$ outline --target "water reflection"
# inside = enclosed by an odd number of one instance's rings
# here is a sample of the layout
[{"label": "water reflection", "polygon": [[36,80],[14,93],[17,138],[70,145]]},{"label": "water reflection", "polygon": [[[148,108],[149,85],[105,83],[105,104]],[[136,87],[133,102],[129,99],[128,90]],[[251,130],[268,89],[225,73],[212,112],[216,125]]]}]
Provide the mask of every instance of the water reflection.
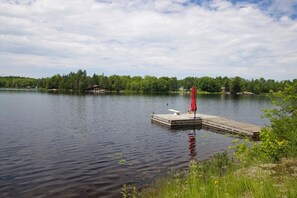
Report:
[{"label": "water reflection", "polygon": [[189,152],[189,156],[194,157],[197,155],[196,148],[196,132],[194,128],[193,131],[193,132],[188,134],[188,138],[189,146],[188,148],[190,153]]}]

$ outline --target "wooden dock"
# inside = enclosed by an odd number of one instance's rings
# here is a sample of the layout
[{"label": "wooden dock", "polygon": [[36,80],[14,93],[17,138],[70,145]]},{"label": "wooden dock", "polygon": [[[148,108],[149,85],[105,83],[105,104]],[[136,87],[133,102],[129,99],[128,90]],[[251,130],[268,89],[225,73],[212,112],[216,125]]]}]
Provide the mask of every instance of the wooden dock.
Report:
[{"label": "wooden dock", "polygon": [[163,125],[170,128],[197,128],[201,129],[202,125],[202,119],[198,117],[194,118],[193,114],[178,114],[180,115],[174,114],[152,114],[151,119],[152,122],[155,123]]},{"label": "wooden dock", "polygon": [[246,136],[252,137],[254,139],[259,139],[259,136],[261,128],[260,126],[245,123],[229,119],[223,117],[203,114],[196,114],[196,118],[194,120],[194,114],[184,113],[179,115],[173,114],[152,114],[151,119],[152,123],[156,123],[172,128],[195,128],[200,129],[202,128],[207,130],[219,132],[224,133],[229,133]]}]

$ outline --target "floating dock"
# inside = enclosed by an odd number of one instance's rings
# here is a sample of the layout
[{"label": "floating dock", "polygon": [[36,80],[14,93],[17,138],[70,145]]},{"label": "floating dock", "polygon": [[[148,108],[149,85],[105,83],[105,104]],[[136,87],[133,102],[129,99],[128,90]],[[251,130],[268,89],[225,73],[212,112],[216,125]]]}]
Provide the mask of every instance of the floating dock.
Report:
[{"label": "floating dock", "polygon": [[245,123],[229,119],[223,117],[203,114],[197,114],[194,120],[194,114],[186,113],[182,114],[152,114],[151,119],[152,123],[160,124],[170,128],[195,128],[200,129],[202,128],[207,130],[219,132],[224,133],[230,133],[239,135],[248,136],[254,139],[259,139],[259,136],[261,128],[260,126]]},{"label": "floating dock", "polygon": [[155,123],[163,125],[170,128],[197,128],[201,129],[202,125],[202,120],[200,117],[196,116],[195,120],[193,114],[152,114],[151,119],[153,123]]}]

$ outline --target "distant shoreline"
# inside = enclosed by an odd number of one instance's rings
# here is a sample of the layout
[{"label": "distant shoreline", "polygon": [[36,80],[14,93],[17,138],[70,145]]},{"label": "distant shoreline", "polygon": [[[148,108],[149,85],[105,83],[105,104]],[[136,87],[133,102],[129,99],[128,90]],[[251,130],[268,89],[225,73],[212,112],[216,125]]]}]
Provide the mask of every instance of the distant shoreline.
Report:
[{"label": "distant shoreline", "polygon": [[38,79],[15,76],[0,77],[0,87],[7,88],[18,88],[31,89],[37,88],[42,90],[55,92],[59,90],[59,92],[78,92],[82,93],[86,92],[97,93],[118,93],[122,92],[127,93],[178,93],[187,93],[195,85],[198,94],[213,94],[252,95],[254,94],[259,95],[274,92],[282,91],[287,84],[292,84],[297,79],[291,80],[278,81],[271,79],[267,80],[263,78],[248,80],[238,76],[232,77],[199,77],[187,77],[179,80],[175,77],[169,77],[141,76],[132,76],[128,75],[124,76],[114,75],[109,76],[93,74],[92,76],[88,76],[86,71],[79,70],[76,72],[72,72],[63,75],[57,74],[51,77]]},{"label": "distant shoreline", "polygon": [[[0,91],[24,91],[28,92],[32,91],[37,92],[58,93],[62,93],[60,94],[66,93],[77,94],[82,95],[80,94],[93,95],[112,94],[137,94],[141,95],[154,94],[158,95],[159,94],[178,94],[187,95],[191,93],[188,91],[179,91],[159,92],[152,92],[148,93],[132,91],[127,90],[117,91],[108,91],[108,90],[100,92],[92,92],[88,91],[82,92],[78,92],[75,90],[61,90],[57,89],[31,88],[0,88]],[[197,95],[233,95],[229,93],[231,92],[209,92],[197,91]],[[267,95],[265,94],[256,94],[249,92],[240,92],[235,95]]]}]

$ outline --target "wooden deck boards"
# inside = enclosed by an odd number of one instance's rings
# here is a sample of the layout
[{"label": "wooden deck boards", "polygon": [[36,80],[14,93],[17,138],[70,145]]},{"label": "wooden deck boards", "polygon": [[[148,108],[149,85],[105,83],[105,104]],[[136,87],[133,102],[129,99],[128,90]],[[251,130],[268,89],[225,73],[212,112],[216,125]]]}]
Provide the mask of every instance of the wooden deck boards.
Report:
[{"label": "wooden deck boards", "polygon": [[152,122],[158,123],[166,126],[172,128],[179,127],[183,127],[187,128],[188,127],[203,128],[207,130],[215,130],[219,132],[224,132],[242,135],[251,137],[258,140],[261,128],[260,126],[249,124],[218,116],[209,115],[205,114],[196,114],[196,118],[194,120],[194,114],[185,113],[180,115],[168,114],[152,114],[151,118]]},{"label": "wooden deck boards", "polygon": [[202,122],[201,118],[198,118],[198,117],[194,119],[193,115],[189,114],[182,114],[178,115],[172,114],[153,114],[151,118],[152,122],[159,123],[159,124],[164,125],[171,128],[188,127],[194,127],[201,128]]}]

